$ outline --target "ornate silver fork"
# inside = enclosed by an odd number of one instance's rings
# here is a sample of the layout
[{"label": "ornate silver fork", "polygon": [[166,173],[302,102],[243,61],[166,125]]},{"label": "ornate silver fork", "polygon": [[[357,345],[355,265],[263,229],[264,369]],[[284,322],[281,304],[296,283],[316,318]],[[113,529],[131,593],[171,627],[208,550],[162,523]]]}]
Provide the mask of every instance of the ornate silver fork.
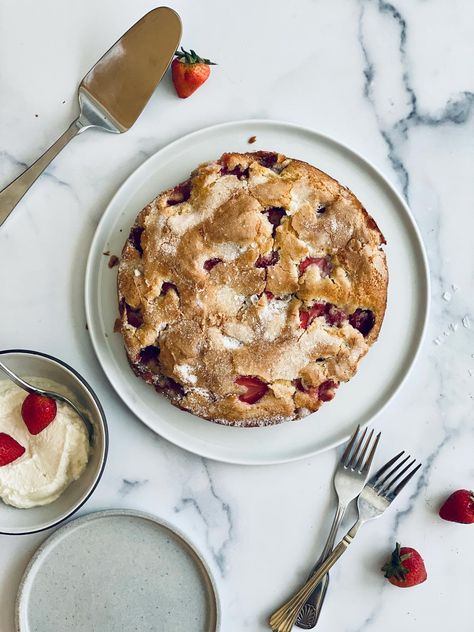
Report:
[{"label": "ornate silver fork", "polygon": [[[368,478],[370,468],[380,437],[380,433],[376,436],[367,458],[365,458],[373,437],[374,431],[373,429],[364,444],[367,428],[360,437],[360,426],[357,426],[340,460],[334,475],[333,484],[338,500],[338,505],[330,531],[324,548],[310,575],[310,578],[322,562],[326,559],[333,549],[336,536],[348,506],[361,492]],[[329,574],[326,574],[322,580],[308,598],[298,615],[296,625],[304,629],[310,629],[316,626],[329,583]]]},{"label": "ornate silver fork", "polygon": [[358,519],[328,557],[300,590],[286,603],[282,606],[270,617],[269,622],[271,629],[275,632],[291,632],[300,610],[311,593],[346,550],[353,540],[361,526],[366,522],[383,514],[400,492],[422,465],[415,466],[415,459],[405,465],[411,456],[407,456],[400,461],[400,457],[405,453],[402,451],[385,464],[370,480],[365,486],[358,498],[357,506],[358,510]]}]

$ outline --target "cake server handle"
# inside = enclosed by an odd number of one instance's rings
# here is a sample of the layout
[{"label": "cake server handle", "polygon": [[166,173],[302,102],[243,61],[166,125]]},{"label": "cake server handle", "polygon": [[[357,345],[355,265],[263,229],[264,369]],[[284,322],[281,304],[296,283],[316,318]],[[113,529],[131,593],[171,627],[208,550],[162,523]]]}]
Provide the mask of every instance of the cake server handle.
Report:
[{"label": "cake server handle", "polygon": [[69,127],[54,144],[49,147],[35,162],[0,192],[0,226],[2,225],[21,199],[36,180],[69,141],[85,128],[78,117]]}]

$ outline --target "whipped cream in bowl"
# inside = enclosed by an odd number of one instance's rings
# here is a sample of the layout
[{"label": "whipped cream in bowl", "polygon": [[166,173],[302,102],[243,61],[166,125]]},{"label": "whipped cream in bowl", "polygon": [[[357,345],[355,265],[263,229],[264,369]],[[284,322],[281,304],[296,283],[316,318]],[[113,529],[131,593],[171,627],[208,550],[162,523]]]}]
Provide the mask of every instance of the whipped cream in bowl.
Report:
[{"label": "whipped cream in bowl", "polygon": [[[89,456],[89,440],[85,426],[78,414],[69,405],[58,401],[55,419],[41,432],[34,435],[30,433],[22,417],[21,409],[27,393],[8,379],[0,380],[0,433],[6,433],[22,446],[25,452],[10,463],[0,467],[0,498],[6,503],[18,508],[29,508],[54,502],[64,491],[71,482],[78,479],[86,467]],[[34,386],[53,391],[62,388],[56,382],[39,378],[28,377],[26,380]]]},{"label": "whipped cream in bowl", "polygon": [[56,415],[41,431],[29,428],[22,415],[22,405],[28,394],[6,378],[0,377],[0,433],[11,437],[16,446],[17,453],[11,461],[0,467],[0,533],[9,534],[33,533],[58,524],[74,513],[92,494],[102,474],[106,459],[108,443],[108,434],[105,416],[99,401],[89,385],[75,370],[58,359],[32,351],[0,351],[0,359],[15,372],[33,385],[48,390],[55,391],[68,397],[86,414],[93,427],[93,439],[90,445],[87,429],[78,414],[65,403],[56,400]]}]

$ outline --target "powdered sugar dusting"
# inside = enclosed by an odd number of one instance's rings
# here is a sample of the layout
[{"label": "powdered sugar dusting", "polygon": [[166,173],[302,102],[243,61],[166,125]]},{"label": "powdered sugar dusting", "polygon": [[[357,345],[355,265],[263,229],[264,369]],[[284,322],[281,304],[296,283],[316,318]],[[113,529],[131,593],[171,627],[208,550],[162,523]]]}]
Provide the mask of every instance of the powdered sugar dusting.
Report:
[{"label": "powdered sugar dusting", "polygon": [[226,349],[236,349],[242,346],[242,342],[241,342],[235,338],[228,336],[223,335],[222,337],[223,345]]},{"label": "powdered sugar dusting", "polygon": [[191,392],[206,398],[209,399],[210,397],[209,391],[203,388],[199,387],[192,387],[190,390]]},{"label": "powdered sugar dusting", "polygon": [[221,258],[225,261],[232,261],[238,258],[241,254],[247,250],[247,246],[243,246],[236,243],[226,242],[227,243],[222,243],[215,247],[215,254]]},{"label": "powdered sugar dusting", "polygon": [[175,373],[186,383],[195,384],[197,381],[197,377],[192,371],[192,367],[186,363],[181,365],[176,365],[174,369]]}]

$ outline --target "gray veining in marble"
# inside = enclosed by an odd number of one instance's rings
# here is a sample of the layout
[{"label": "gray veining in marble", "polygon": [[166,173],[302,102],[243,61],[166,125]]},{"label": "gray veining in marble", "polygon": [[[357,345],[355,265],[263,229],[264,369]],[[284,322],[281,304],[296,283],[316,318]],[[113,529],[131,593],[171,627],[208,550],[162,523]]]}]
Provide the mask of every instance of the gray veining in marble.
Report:
[{"label": "gray veining in marble", "polygon": [[[184,44],[219,62],[209,81],[188,100],[176,99],[168,77],[162,83],[135,127],[121,138],[97,134],[75,139],[24,199],[12,220],[0,232],[0,286],[2,293],[0,347],[32,347],[62,357],[80,370],[97,390],[110,420],[111,450],[103,480],[84,510],[125,506],[157,514],[179,526],[204,553],[217,578],[223,604],[223,632],[264,632],[266,615],[301,581],[318,555],[329,524],[333,500],[328,482],[339,452],[332,451],[301,462],[269,467],[238,467],[209,462],[166,443],[142,425],[115,396],[97,364],[84,326],[83,287],[85,260],[92,236],[106,203],[126,177],[151,153],[187,132],[222,121],[255,117],[282,119],[312,127],[337,138],[366,156],[392,181],[408,200],[427,247],[432,279],[432,308],[428,332],[416,369],[378,424],[383,432],[379,461],[405,447],[425,464],[422,474],[390,514],[368,526],[339,568],[335,568],[320,627],[325,632],[414,632],[455,628],[459,632],[471,632],[471,562],[474,551],[471,528],[442,522],[437,515],[440,502],[453,488],[474,487],[474,300],[472,290],[474,278],[474,114],[474,5],[467,0],[315,0],[224,3],[212,0],[195,3],[177,0],[170,3],[183,16]],[[58,136],[75,114],[73,97],[78,81],[108,46],[137,18],[155,5],[149,0],[84,0],[72,21],[69,2],[23,0],[2,5],[0,25],[1,86],[0,115],[0,186],[8,182]],[[18,539],[0,538],[0,631],[13,632],[13,600],[21,573],[43,535]],[[396,540],[419,549],[426,561],[429,580],[417,588],[402,591],[387,584],[379,569]]]}]

